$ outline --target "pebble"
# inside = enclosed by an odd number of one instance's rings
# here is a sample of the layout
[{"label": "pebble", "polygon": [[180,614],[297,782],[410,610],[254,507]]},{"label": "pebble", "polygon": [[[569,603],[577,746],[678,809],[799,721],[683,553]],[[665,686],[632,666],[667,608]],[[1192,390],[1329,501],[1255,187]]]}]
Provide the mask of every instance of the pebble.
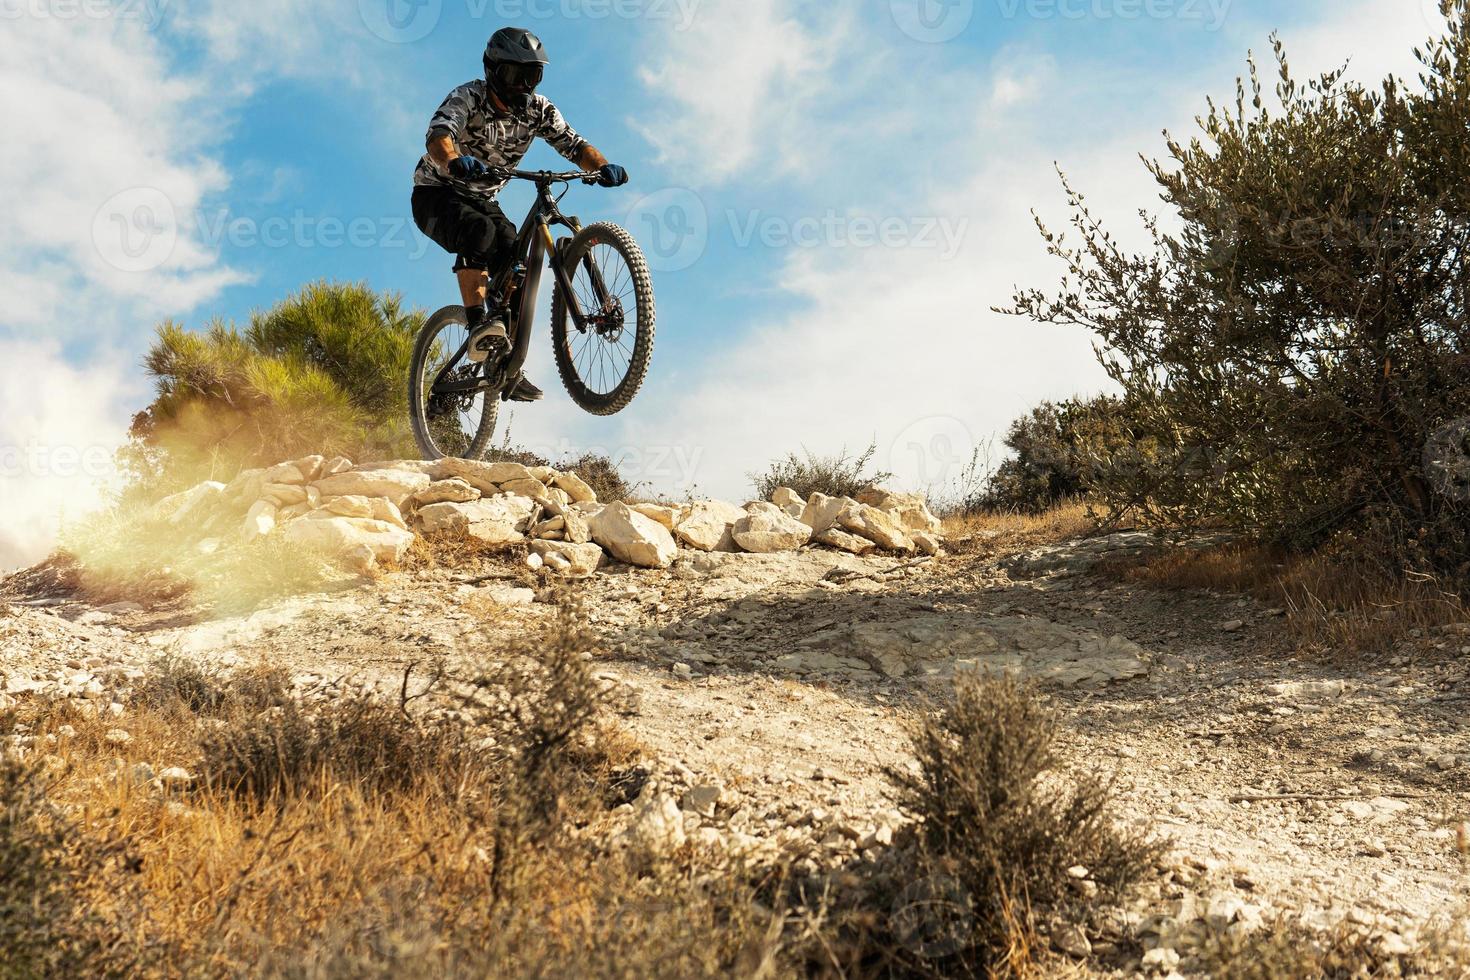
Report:
[{"label": "pebble", "polygon": [[119,745],[123,745],[132,741],[132,737],[130,733],[121,729],[110,729],[104,736],[104,741],[110,744]]},{"label": "pebble", "polygon": [[693,676],[693,671],[691,665],[684,663],[675,663],[672,668],[672,673],[677,677],[683,680],[690,680]]}]

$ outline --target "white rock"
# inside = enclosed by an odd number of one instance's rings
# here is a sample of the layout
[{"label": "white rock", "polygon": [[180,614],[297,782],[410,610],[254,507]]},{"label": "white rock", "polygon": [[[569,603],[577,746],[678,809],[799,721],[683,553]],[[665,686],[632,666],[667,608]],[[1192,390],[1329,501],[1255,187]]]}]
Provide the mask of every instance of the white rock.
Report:
[{"label": "white rock", "polygon": [[809,499],[800,520],[813,530],[813,534],[818,534],[836,525],[840,514],[848,507],[857,503],[850,498],[835,498],[819,493],[813,493]]},{"label": "white rock", "polygon": [[868,505],[854,503],[842,509],[837,516],[837,521],[843,529],[872,541],[886,549],[903,552],[912,552],[915,547],[914,542],[889,514]]},{"label": "white rock", "polygon": [[301,474],[304,482],[311,482],[325,475],[321,472],[326,460],[322,455],[310,455],[294,461],[291,463]]},{"label": "white rock", "polygon": [[771,502],[780,508],[793,518],[800,519],[805,512],[806,501],[792,489],[787,487],[779,487],[772,495]]},{"label": "white rock", "polygon": [[267,469],[264,475],[265,483],[270,484],[279,484],[300,485],[306,482],[306,476],[294,462],[285,462]]},{"label": "white rock", "polygon": [[686,843],[687,837],[684,827],[683,816],[678,804],[670,794],[645,792],[634,806],[631,824],[620,837],[621,842],[648,851],[663,852],[677,849]]},{"label": "white rock", "polygon": [[544,567],[545,563],[544,558],[533,552],[527,555],[525,561],[526,566],[533,571],[539,571]]},{"label": "white rock", "polygon": [[373,519],[372,498],[359,495],[350,495],[330,498],[314,513],[321,517],[338,516],[343,517]]},{"label": "white rock", "polygon": [[564,491],[574,503],[597,502],[596,494],[588,484],[575,474],[567,473],[560,473],[553,480],[554,486]]},{"label": "white rock", "polygon": [[678,508],[650,503],[631,504],[633,510],[657,522],[669,530],[673,532],[679,513]]},{"label": "white rock", "polygon": [[723,795],[723,787],[715,783],[703,783],[694,786],[685,792],[681,800],[683,810],[707,817],[713,817]]},{"label": "white rock", "polygon": [[475,590],[474,595],[501,605],[512,606],[521,606],[534,604],[536,592],[531,589],[508,586],[503,584],[489,586]]},{"label": "white rock", "polygon": [[353,462],[345,457],[338,456],[329,460],[320,467],[317,477],[318,480],[334,475],[352,470],[354,466]]},{"label": "white rock", "polygon": [[563,513],[564,524],[563,533],[563,540],[573,544],[586,544],[592,541],[591,530],[586,516],[575,510],[568,510]]},{"label": "white rock", "polygon": [[501,525],[510,535],[526,529],[535,510],[535,503],[528,498],[511,495],[498,495],[464,503],[439,503],[420,508],[416,514],[420,529],[426,533],[453,532],[468,533],[473,526],[482,524]]},{"label": "white rock", "polygon": [[592,574],[599,568],[604,552],[598,544],[543,541],[531,542],[532,553],[542,557],[548,567],[560,573],[582,578]]},{"label": "white rock", "polygon": [[936,556],[941,554],[943,550],[942,540],[939,536],[926,531],[917,530],[909,532],[914,544],[921,554],[929,556]]},{"label": "white rock", "polygon": [[535,479],[530,470],[522,464],[511,462],[492,462],[448,458],[435,461],[432,472],[435,479],[441,481],[453,478],[461,479],[487,496],[498,494],[500,485],[510,482]]},{"label": "white rock", "polygon": [[278,507],[269,501],[259,500],[248,511],[243,523],[242,532],[244,537],[248,540],[266,536],[273,532],[277,525]]},{"label": "white rock", "polygon": [[538,480],[532,479],[506,481],[500,485],[501,492],[514,494],[534,499],[545,497],[548,488]]},{"label": "white rock", "polygon": [[365,569],[377,562],[401,560],[414,540],[413,534],[388,522],[359,518],[334,517],[323,519],[295,521],[280,531],[287,541],[324,554],[342,558],[355,568]]},{"label": "white rock", "polygon": [[928,509],[926,498],[921,494],[904,494],[881,488],[868,488],[857,494],[857,501],[889,513],[900,527],[909,532],[923,532],[937,536],[942,533],[942,522]]},{"label": "white rock", "polygon": [[877,546],[873,542],[835,527],[830,527],[812,537],[815,542],[860,556],[872,552]]},{"label": "white rock", "polygon": [[123,745],[132,742],[133,738],[129,732],[121,729],[111,729],[106,732],[103,740],[110,744],[117,745]]},{"label": "white rock", "polygon": [[184,786],[192,783],[195,778],[193,774],[181,767],[169,767],[160,771],[156,777],[166,786]]},{"label": "white rock", "polygon": [[674,529],[678,539],[690,547],[704,552],[735,552],[738,548],[732,534],[733,525],[748,516],[744,510],[726,502],[715,500],[695,501],[685,508]]},{"label": "white rock", "polygon": [[357,496],[386,498],[398,506],[415,494],[427,488],[433,482],[427,474],[391,469],[350,471],[330,476],[314,484],[323,497]]},{"label": "white rock", "polygon": [[812,529],[774,504],[760,504],[732,526],[732,535],[737,544],[748,553],[768,554],[799,549],[809,541],[812,533]]},{"label": "white rock", "polygon": [[183,526],[198,519],[216,503],[222,499],[226,485],[215,481],[207,481],[181,493],[164,498],[154,505],[152,514],[155,520],[166,521],[176,526]]},{"label": "white rock", "polygon": [[652,568],[668,568],[677,555],[677,546],[670,532],[660,524],[619,502],[610,504],[588,521],[593,540],[620,560],[636,566]]},{"label": "white rock", "polygon": [[430,486],[414,495],[411,502],[418,507],[439,503],[466,503],[481,499],[481,492],[461,478],[451,478],[434,482]]}]

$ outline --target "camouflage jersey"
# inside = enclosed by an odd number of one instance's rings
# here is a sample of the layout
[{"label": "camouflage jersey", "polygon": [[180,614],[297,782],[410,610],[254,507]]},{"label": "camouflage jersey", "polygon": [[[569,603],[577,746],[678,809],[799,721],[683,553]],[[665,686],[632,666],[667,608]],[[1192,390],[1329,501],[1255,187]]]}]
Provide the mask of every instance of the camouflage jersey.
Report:
[{"label": "camouflage jersey", "polygon": [[[448,95],[431,120],[427,138],[451,137],[462,155],[477,157],[489,165],[516,168],[538,135],[564,157],[575,164],[588,143],[571,128],[553,104],[541,94],[533,94],[528,109],[520,115],[499,112],[492,100],[487,82],[482,79],[463,84]],[[414,175],[414,186],[452,186],[471,197],[494,198],[506,183],[489,181],[470,184],[453,178],[426,153],[420,161]]]}]

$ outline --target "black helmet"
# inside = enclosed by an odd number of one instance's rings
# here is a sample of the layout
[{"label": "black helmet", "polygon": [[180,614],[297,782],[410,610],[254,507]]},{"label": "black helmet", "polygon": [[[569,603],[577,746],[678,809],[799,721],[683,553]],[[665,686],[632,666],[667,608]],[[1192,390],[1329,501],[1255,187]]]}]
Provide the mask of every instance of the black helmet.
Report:
[{"label": "black helmet", "polygon": [[544,46],[538,37],[527,30],[519,28],[502,28],[491,37],[484,55],[485,76],[492,91],[509,109],[522,111],[528,108],[532,95],[541,81],[544,68],[549,62]]}]

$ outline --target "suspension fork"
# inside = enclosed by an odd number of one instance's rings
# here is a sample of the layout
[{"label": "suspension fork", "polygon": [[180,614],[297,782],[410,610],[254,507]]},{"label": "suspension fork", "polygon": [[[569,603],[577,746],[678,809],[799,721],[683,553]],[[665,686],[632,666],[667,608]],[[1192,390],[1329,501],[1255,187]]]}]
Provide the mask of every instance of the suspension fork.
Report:
[{"label": "suspension fork", "polygon": [[[587,315],[572,287],[572,273],[564,265],[557,250],[548,225],[543,222],[542,231],[551,254],[554,273],[567,301],[567,307],[578,330],[585,333],[587,329]],[[602,274],[589,253],[582,260],[583,267],[587,269],[598,304],[599,311],[607,309],[609,296]],[[581,227],[575,218],[567,218],[564,223],[576,233],[580,233]]]}]

